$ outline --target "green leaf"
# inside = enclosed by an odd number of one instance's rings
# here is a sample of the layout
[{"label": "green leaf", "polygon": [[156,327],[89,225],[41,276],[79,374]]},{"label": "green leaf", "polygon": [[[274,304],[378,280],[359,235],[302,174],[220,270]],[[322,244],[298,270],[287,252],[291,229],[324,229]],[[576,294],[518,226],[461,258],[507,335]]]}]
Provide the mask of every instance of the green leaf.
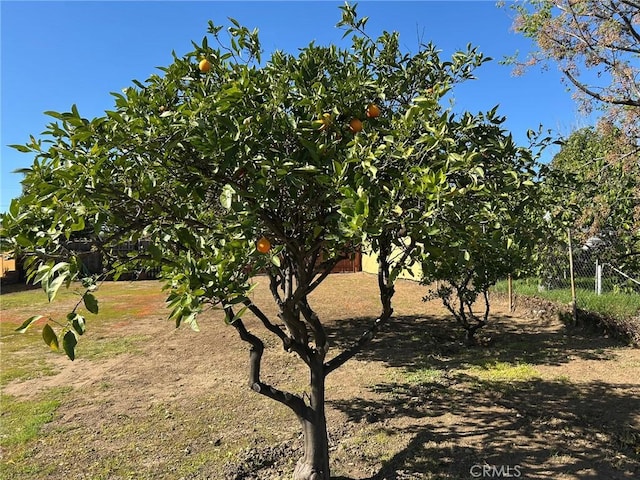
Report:
[{"label": "green leaf", "polygon": [[248,306],[244,306],[244,307],[240,309],[228,323],[231,324],[232,324],[237,320],[241,318],[247,310],[248,308]]},{"label": "green leaf", "polygon": [[281,266],[281,262],[279,256],[277,255],[273,255],[270,260],[273,265],[279,268]]},{"label": "green leaf", "polygon": [[152,257],[156,260],[161,260],[162,258],[162,252],[159,247],[153,244],[150,244],[147,248],[147,250]]},{"label": "green leaf", "polygon": [[44,113],[45,115],[50,116],[59,120],[64,120],[65,118],[65,116],[61,113],[54,111],[45,111]]},{"label": "green leaf", "polygon": [[84,317],[76,313],[70,313],[67,317],[68,321],[70,321],[73,328],[79,335],[83,335],[86,330],[86,323]]},{"label": "green leaf", "polygon": [[49,324],[48,324],[43,327],[42,335],[43,339],[47,345],[51,348],[51,350],[57,351],[59,348],[59,344],[58,339],[55,333]]},{"label": "green leaf", "polygon": [[223,207],[228,210],[231,209],[232,201],[235,191],[232,186],[227,184],[223,187],[222,192],[220,196],[220,201]]},{"label": "green leaf", "polygon": [[9,212],[13,218],[17,218],[17,217],[19,213],[19,199],[15,198],[11,201]]},{"label": "green leaf", "polygon": [[84,129],[76,132],[71,138],[76,142],[81,142],[86,140],[92,137],[95,134],[89,129]]},{"label": "green leaf", "polygon": [[31,152],[31,149],[28,147],[24,145],[14,144],[10,144],[12,145],[8,145],[8,147],[15,149],[23,153],[27,153]]},{"label": "green leaf", "polygon": [[29,318],[18,328],[15,331],[19,333],[23,333],[26,332],[31,325],[43,317],[42,315],[36,315]]},{"label": "green leaf", "polygon": [[53,301],[59,289],[64,282],[67,278],[67,275],[63,273],[59,275],[48,284],[45,289],[49,302]]},{"label": "green leaf", "polygon": [[69,330],[65,334],[63,338],[63,348],[69,359],[73,361],[75,358],[75,348],[77,344],[77,340],[76,336],[73,331]]},{"label": "green leaf", "polygon": [[83,297],[84,304],[87,310],[93,314],[97,314],[99,310],[98,301],[95,297],[95,296],[90,293],[86,293]]},{"label": "green leaf", "polygon": [[85,221],[83,217],[78,217],[77,221],[71,225],[71,230],[72,232],[81,231],[85,229]]},{"label": "green leaf", "polygon": [[249,300],[246,296],[243,296],[242,295],[232,298],[225,303],[225,304],[230,306],[245,302]]},{"label": "green leaf", "polygon": [[192,313],[187,316],[187,317],[183,319],[183,322],[189,325],[192,330],[198,332],[200,331],[199,326],[197,322],[197,312],[192,312]]},{"label": "green leaf", "polygon": [[20,246],[25,247],[30,247],[32,243],[24,234],[18,234],[15,238],[16,243]]},{"label": "green leaf", "polygon": [[108,111],[104,112],[106,113],[108,117],[114,120],[118,123],[124,123],[124,119],[123,118],[118,112],[112,111]]}]

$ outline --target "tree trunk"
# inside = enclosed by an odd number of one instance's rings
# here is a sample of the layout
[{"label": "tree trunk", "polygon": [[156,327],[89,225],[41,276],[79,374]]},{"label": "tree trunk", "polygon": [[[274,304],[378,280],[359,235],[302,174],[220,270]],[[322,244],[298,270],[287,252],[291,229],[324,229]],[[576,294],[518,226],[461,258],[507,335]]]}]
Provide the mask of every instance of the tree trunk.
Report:
[{"label": "tree trunk", "polygon": [[304,441],[304,456],[298,461],[294,473],[294,480],[330,480],[328,441],[325,412],[325,374],[322,359],[319,354],[318,358],[313,358],[310,365],[311,381],[310,405],[304,409],[303,414],[298,416],[301,423]]},{"label": "tree trunk", "polygon": [[477,323],[470,325],[465,325],[465,331],[464,342],[466,346],[473,346],[477,345],[477,340],[476,335],[477,331],[484,327],[487,323],[482,321],[477,321]]},{"label": "tree trunk", "polygon": [[464,341],[464,345],[468,347],[476,346],[477,342],[475,336],[476,329],[472,327],[469,327],[465,329]]}]

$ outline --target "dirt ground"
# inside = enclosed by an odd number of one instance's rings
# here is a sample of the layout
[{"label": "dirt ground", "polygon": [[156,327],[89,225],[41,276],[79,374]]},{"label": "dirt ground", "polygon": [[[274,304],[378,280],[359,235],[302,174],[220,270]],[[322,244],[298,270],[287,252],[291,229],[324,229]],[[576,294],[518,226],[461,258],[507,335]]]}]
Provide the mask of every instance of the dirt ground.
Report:
[{"label": "dirt ground", "polygon": [[[511,314],[503,303],[495,303],[490,325],[482,334],[482,347],[462,347],[460,332],[436,301],[424,303],[425,288],[408,281],[399,282],[395,303],[396,318],[388,324],[370,347],[327,378],[327,400],[332,472],[335,479],[376,480],[497,478],[556,479],[640,479],[640,349],[627,347],[612,339],[567,330],[555,316],[521,307]],[[289,410],[247,389],[247,347],[215,311],[204,316],[200,332],[172,328],[159,297],[152,300],[158,308],[141,308],[139,314],[91,334],[81,341],[107,341],[127,335],[139,339],[130,350],[112,356],[78,359],[74,362],[53,353],[46,358],[57,374],[9,383],[2,392],[20,399],[36,399],[44,392],[61,387],[61,406],[26,453],[42,479],[288,479],[302,450],[298,425]],[[362,332],[377,314],[375,277],[364,274],[342,274],[329,277],[312,299],[321,318],[328,320],[333,346],[330,357]],[[257,322],[247,317],[247,326],[267,342],[262,372],[263,381],[302,395],[307,381],[303,365],[294,355],[284,352],[274,337],[264,334]],[[268,304],[268,290],[261,285],[254,294],[256,303]]]}]

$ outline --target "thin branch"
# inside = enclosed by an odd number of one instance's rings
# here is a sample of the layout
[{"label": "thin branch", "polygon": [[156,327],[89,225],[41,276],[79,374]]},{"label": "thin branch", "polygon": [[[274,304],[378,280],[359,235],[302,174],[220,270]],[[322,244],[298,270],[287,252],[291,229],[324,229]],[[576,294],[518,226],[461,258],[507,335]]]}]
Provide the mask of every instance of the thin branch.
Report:
[{"label": "thin branch", "polygon": [[[631,35],[636,41],[640,43],[640,35],[636,29],[635,29],[631,20],[631,19],[618,10],[617,10],[620,17],[624,22],[627,28],[627,29]],[[634,8],[637,8],[640,12],[640,5],[639,5]]]},{"label": "thin branch", "polygon": [[619,99],[608,98],[590,89],[580,82],[566,69],[562,69],[562,71],[569,80],[580,90],[590,96],[596,99],[605,103],[617,105],[623,105],[636,107],[640,107],[640,100],[624,99]]},{"label": "thin branch", "polygon": [[340,255],[328,260],[323,262],[318,266],[322,270],[319,274],[314,280],[305,290],[305,295],[309,294],[319,286],[322,282],[331,272],[340,260],[347,258],[347,256]]},{"label": "thin branch", "polygon": [[263,324],[266,328],[277,336],[282,340],[285,350],[290,350],[291,346],[291,338],[287,336],[285,332],[277,325],[272,323],[267,316],[263,313],[259,307],[247,299],[243,303]]},{"label": "thin branch", "polygon": [[280,338],[283,344],[283,348],[287,351],[294,351],[308,364],[309,352],[307,346],[301,344],[297,342],[289,336],[277,325],[271,322],[267,316],[263,313],[257,305],[253,304],[249,299],[243,302],[248,308],[263,324],[266,328]]},{"label": "thin branch", "polygon": [[325,330],[317,315],[310,306],[307,301],[306,297],[298,304],[301,312],[313,330],[316,348],[322,355],[324,357],[328,349],[328,344]]},{"label": "thin branch", "polygon": [[371,327],[363,333],[355,343],[345,350],[324,364],[324,374],[325,376],[341,366],[358,353],[368,344],[371,342],[379,330],[380,326],[386,322],[389,319],[390,315],[385,315],[376,319]]}]

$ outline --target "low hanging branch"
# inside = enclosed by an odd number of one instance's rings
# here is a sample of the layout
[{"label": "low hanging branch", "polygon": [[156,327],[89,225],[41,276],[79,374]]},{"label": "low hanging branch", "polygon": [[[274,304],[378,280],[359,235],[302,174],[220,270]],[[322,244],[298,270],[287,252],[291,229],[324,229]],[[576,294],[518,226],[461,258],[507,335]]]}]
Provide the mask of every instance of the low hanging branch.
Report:
[{"label": "low hanging branch", "polygon": [[[249,387],[253,390],[285,405],[292,409],[298,416],[303,416],[306,408],[304,401],[302,398],[294,394],[277,389],[261,381],[260,377],[261,361],[264,350],[264,344],[259,338],[248,331],[240,318],[236,318],[231,324],[238,332],[241,339],[251,345],[250,352],[250,360]],[[225,312],[230,318],[234,319],[234,312],[230,307],[226,307]]]}]

